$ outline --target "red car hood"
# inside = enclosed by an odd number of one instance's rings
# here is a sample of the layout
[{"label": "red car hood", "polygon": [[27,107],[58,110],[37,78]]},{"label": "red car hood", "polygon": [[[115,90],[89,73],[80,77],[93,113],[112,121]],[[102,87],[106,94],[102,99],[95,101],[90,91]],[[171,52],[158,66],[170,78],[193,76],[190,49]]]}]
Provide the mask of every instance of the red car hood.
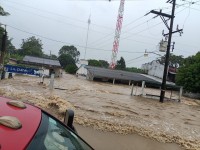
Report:
[{"label": "red car hood", "polygon": [[39,126],[41,119],[41,110],[28,104],[26,104],[26,108],[24,109],[23,109],[8,105],[6,102],[10,101],[10,99],[0,97],[0,116],[12,116],[18,118],[22,125],[22,128],[18,129],[13,129],[0,125],[0,149],[3,150],[10,150],[14,149],[19,150],[25,149],[33,137],[37,130]]}]

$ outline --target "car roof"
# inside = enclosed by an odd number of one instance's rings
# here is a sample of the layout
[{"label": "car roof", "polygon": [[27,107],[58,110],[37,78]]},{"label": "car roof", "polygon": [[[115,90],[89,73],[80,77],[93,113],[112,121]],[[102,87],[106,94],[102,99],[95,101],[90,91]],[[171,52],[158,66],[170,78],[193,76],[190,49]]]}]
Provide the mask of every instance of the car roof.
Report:
[{"label": "car roof", "polygon": [[0,124],[0,149],[25,149],[35,134],[39,126],[41,119],[41,113],[42,113],[40,109],[36,107],[26,104],[26,108],[24,109],[13,106],[7,104],[8,101],[11,101],[11,99],[0,97],[0,116],[10,116],[15,117],[21,122],[22,126],[20,129],[13,129]]}]

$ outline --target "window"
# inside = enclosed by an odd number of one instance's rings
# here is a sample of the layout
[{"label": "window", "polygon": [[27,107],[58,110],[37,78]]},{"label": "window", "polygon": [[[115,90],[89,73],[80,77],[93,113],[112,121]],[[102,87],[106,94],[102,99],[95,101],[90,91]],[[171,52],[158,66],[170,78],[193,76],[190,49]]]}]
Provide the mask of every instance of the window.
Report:
[{"label": "window", "polygon": [[38,130],[30,144],[28,146],[27,150],[71,150],[91,150],[90,146],[89,146],[81,139],[75,134],[69,130],[59,122],[43,113],[41,123]]}]

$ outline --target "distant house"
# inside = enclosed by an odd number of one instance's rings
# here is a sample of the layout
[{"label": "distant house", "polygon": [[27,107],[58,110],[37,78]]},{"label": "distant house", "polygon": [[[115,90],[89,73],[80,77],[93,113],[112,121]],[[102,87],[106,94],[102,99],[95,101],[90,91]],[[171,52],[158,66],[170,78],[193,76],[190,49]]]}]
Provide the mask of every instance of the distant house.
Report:
[{"label": "distant house", "polygon": [[55,75],[55,77],[61,77],[62,75],[62,71],[60,63],[58,60],[43,58],[31,56],[25,56],[23,59],[23,64],[25,64],[39,67],[39,68],[44,70],[44,74],[48,76],[50,76],[53,72]]},{"label": "distant house", "polygon": [[86,76],[87,74],[87,69],[84,67],[88,65],[88,61],[84,59],[80,59],[78,63],[76,64],[78,68],[77,72],[76,70],[76,75],[79,76]]},{"label": "distant house", "polygon": [[11,65],[17,64],[17,60],[13,58],[9,58],[9,60],[8,64],[13,64]]},{"label": "distant house", "polygon": [[[160,64],[159,61],[154,60],[154,61],[147,63],[143,64],[141,68],[146,73],[149,75],[160,78],[161,79],[163,78],[164,66],[165,65]],[[173,82],[175,82],[176,69],[173,67],[169,67],[168,70],[167,80]]]}]

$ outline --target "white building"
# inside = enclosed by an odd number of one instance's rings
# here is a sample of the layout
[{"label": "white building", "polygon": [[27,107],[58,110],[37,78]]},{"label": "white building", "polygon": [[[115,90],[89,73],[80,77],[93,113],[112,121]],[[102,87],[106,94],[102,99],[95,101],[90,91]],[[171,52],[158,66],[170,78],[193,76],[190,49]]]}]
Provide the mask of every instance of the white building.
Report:
[{"label": "white building", "polygon": [[78,68],[77,72],[76,70],[76,75],[79,76],[86,76],[87,74],[87,69],[84,67],[88,65],[88,61],[84,59],[80,59],[78,63],[76,64]]},{"label": "white building", "polygon": [[154,60],[154,61],[147,63],[143,64],[141,68],[141,69],[145,71],[145,73],[147,73],[149,75],[163,79],[161,78],[163,78],[164,66],[165,65],[160,64],[158,61]]},{"label": "white building", "polygon": [[[165,65],[160,64],[159,61],[153,60],[155,61],[149,62],[151,63],[146,63],[142,65],[141,69],[145,71],[145,73],[149,74],[148,75],[156,77],[161,79],[163,78],[164,66]],[[167,79],[168,81],[173,82],[175,83],[176,69],[175,67],[170,66],[169,68],[168,66]]]}]

